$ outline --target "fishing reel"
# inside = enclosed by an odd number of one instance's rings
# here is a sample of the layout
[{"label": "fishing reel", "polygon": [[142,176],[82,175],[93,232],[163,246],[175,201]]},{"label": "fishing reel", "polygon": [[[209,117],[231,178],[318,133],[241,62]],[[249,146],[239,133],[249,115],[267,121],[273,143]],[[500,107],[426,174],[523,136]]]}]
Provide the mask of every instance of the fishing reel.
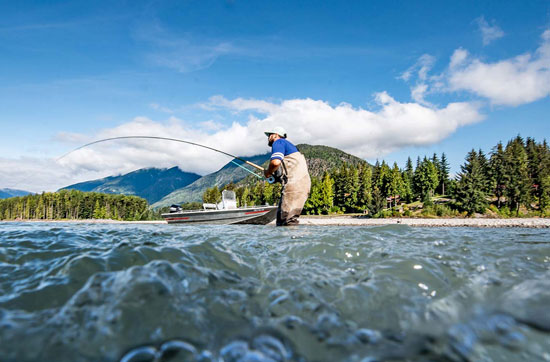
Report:
[{"label": "fishing reel", "polygon": [[267,180],[269,184],[280,183],[284,183],[286,180],[286,174],[285,176],[282,170],[282,167],[280,167],[275,170],[275,171]]}]

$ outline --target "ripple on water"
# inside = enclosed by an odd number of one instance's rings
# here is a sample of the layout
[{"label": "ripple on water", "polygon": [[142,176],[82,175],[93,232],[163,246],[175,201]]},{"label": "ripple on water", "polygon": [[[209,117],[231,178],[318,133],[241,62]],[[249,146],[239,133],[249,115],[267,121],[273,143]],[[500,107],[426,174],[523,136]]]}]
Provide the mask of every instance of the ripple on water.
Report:
[{"label": "ripple on water", "polygon": [[518,229],[412,228],[398,224],[381,227],[312,227],[284,228],[244,226],[175,227],[171,225],[0,224],[0,341],[0,360],[117,361],[170,361],[185,360],[208,361],[270,361],[465,360],[540,361],[550,356],[550,323],[548,319],[550,247],[545,230]]}]

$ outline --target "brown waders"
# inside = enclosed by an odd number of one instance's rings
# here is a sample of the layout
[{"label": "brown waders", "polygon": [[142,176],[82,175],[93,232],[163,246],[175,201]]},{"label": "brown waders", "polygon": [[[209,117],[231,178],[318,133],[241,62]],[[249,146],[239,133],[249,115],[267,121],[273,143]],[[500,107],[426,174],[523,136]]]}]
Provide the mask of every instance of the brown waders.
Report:
[{"label": "brown waders", "polygon": [[283,183],[282,193],[277,212],[277,226],[296,225],[299,223],[298,219],[310,192],[311,182],[305,158],[300,152],[295,152],[284,157],[284,161],[280,167],[283,167],[283,171],[286,175],[286,183]]}]

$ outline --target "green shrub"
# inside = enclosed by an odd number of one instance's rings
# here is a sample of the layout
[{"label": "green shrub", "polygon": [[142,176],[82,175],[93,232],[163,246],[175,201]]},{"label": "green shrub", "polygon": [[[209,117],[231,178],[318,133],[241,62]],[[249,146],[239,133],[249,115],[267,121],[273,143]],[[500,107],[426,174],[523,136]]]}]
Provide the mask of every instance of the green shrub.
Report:
[{"label": "green shrub", "polygon": [[499,213],[499,209],[495,206],[497,205],[492,204],[489,206],[489,210],[493,212],[498,214]]},{"label": "green shrub", "polygon": [[390,210],[381,210],[372,217],[377,218],[387,218],[392,217],[392,211]]},{"label": "green shrub", "polygon": [[501,207],[503,208],[498,209],[498,213],[500,217],[504,218],[508,218],[511,217],[512,214],[510,210],[507,206]]}]

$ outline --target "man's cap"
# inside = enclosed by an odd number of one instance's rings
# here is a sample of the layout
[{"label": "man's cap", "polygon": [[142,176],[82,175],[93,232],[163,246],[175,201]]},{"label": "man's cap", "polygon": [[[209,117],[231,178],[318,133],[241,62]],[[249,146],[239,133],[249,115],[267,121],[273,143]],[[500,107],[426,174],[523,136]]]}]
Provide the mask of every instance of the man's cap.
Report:
[{"label": "man's cap", "polygon": [[267,134],[265,135],[269,137],[270,134],[278,134],[280,137],[285,138],[287,137],[286,131],[282,127],[278,126],[276,127],[271,128],[263,133]]}]

